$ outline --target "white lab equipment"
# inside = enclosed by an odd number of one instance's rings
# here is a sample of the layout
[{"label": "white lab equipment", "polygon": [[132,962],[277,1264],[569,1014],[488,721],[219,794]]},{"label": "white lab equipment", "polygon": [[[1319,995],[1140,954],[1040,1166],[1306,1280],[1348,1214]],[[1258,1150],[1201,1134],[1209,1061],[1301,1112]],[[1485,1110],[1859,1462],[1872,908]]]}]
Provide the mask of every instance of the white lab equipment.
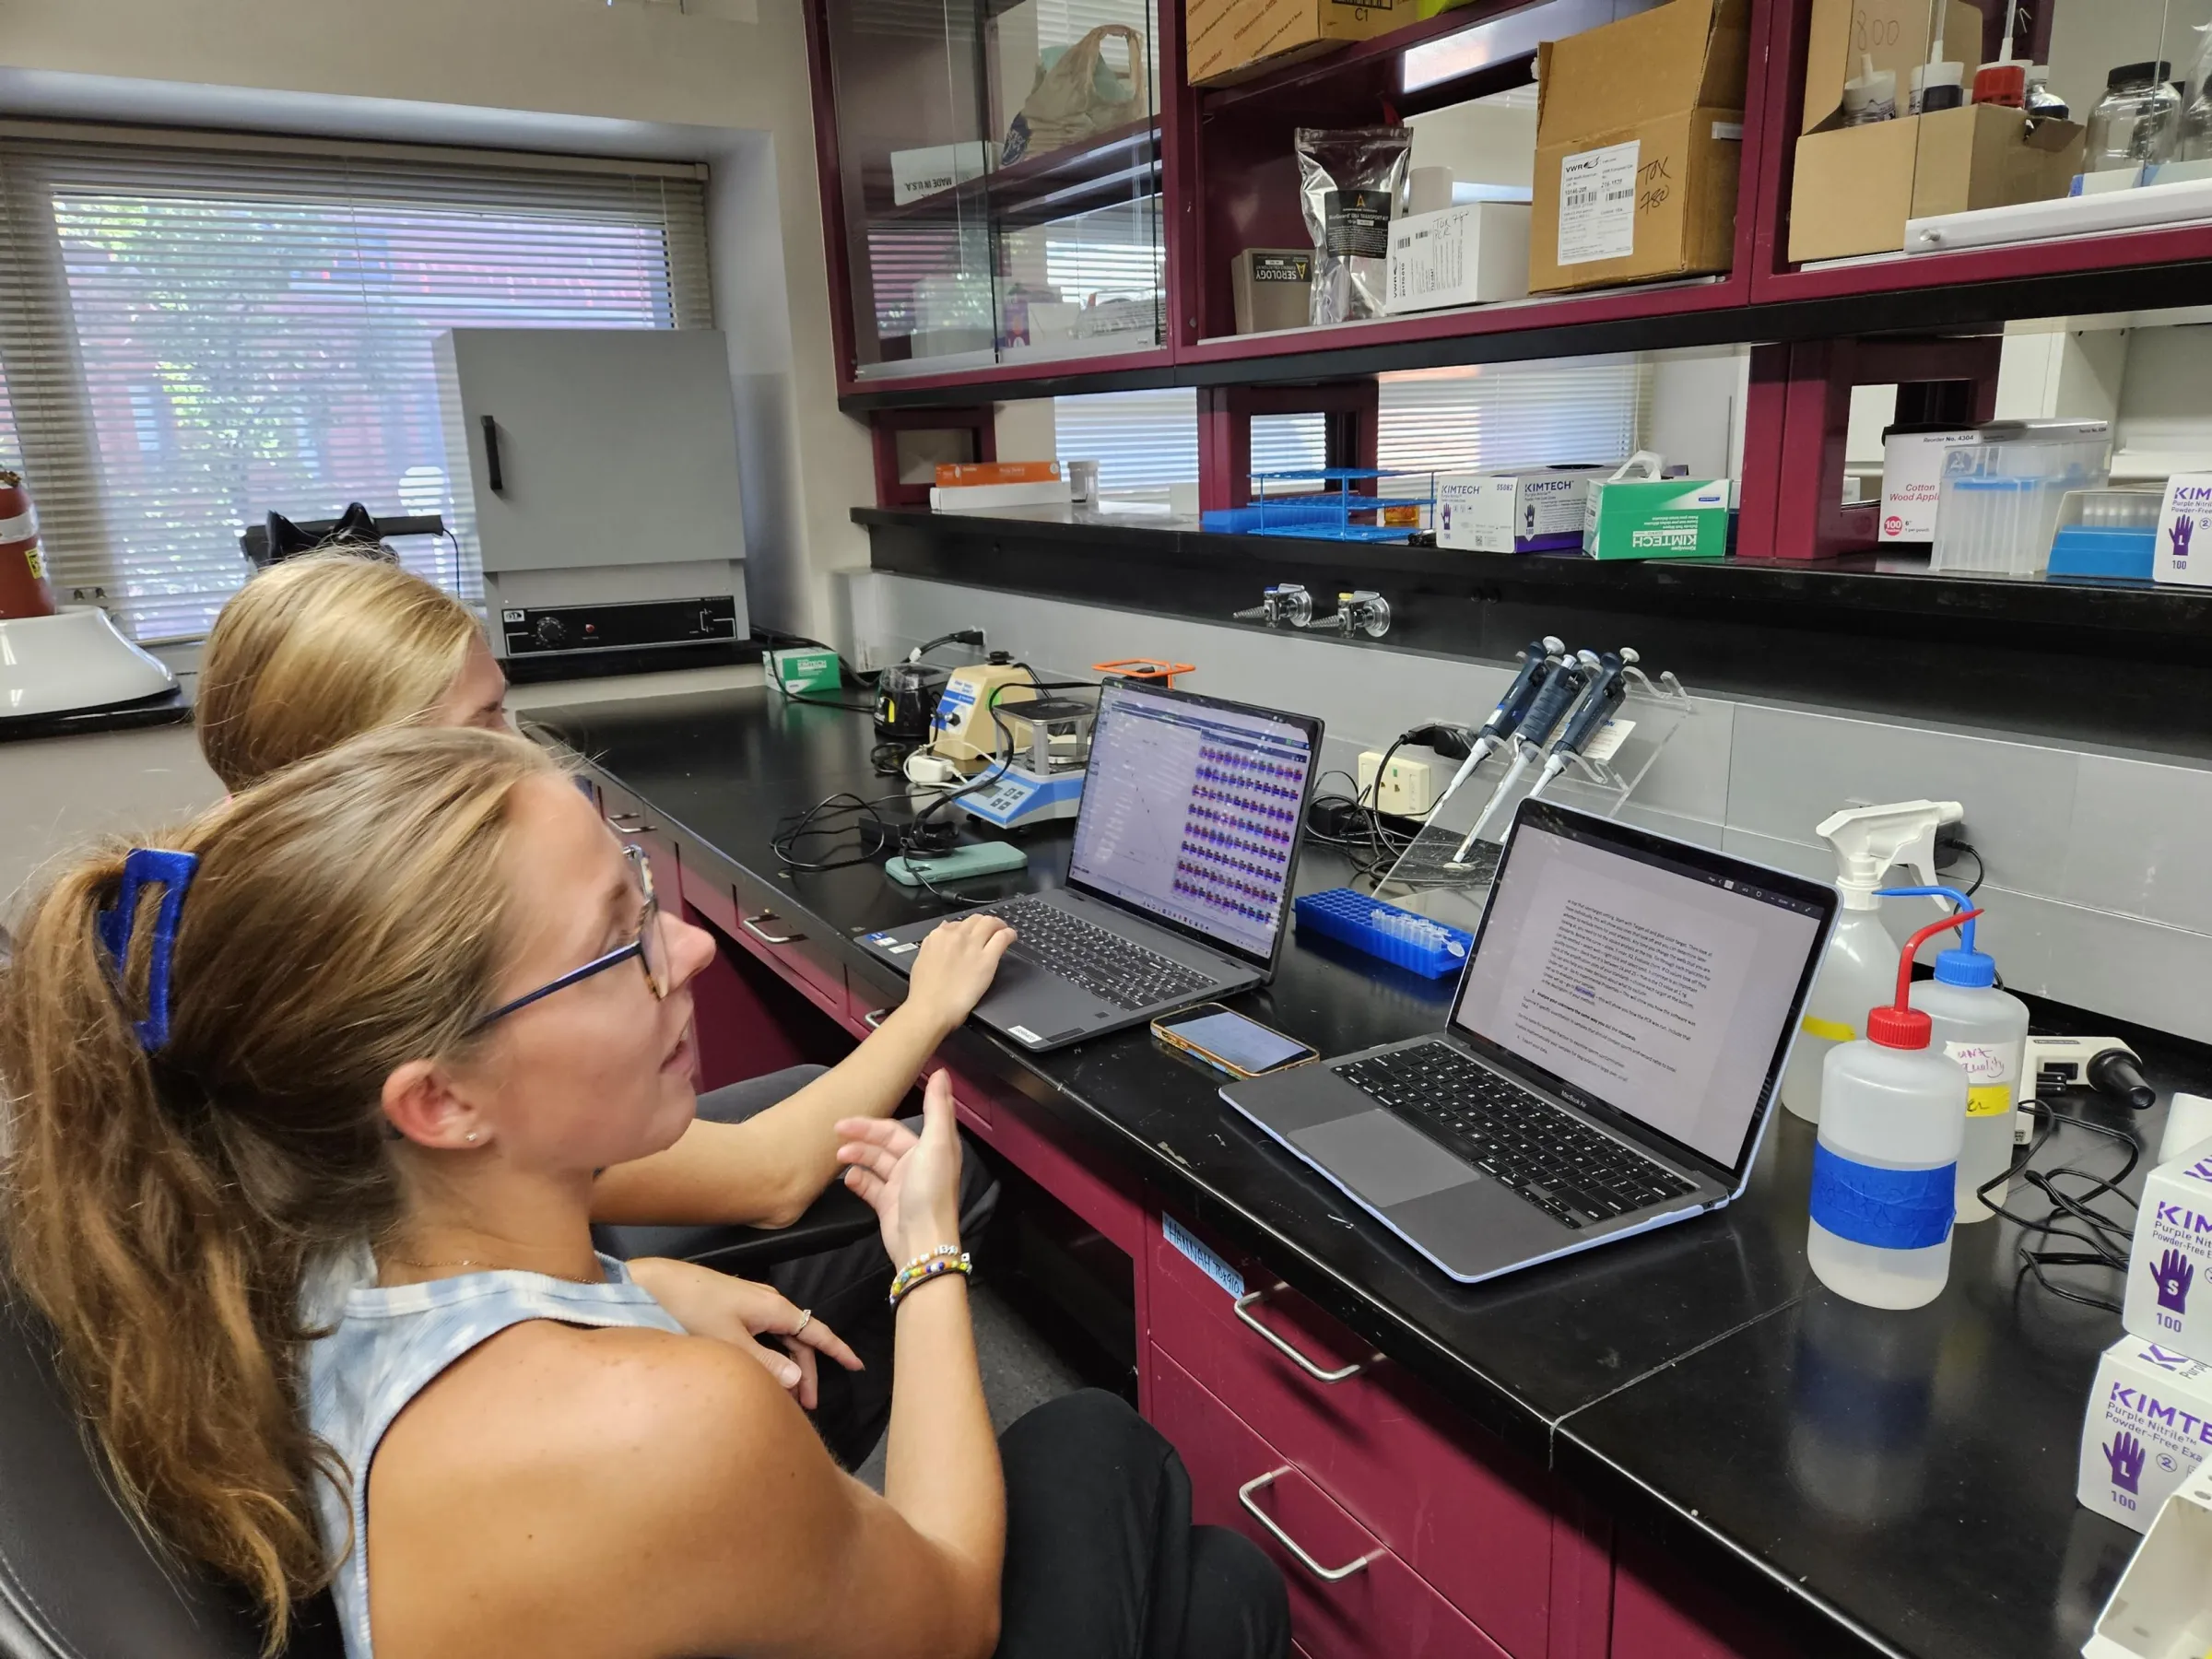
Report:
[{"label": "white lab equipment", "polygon": [[1889,998],[1898,968],[1900,948],[1881,920],[1879,892],[1890,869],[1901,863],[1918,873],[1921,885],[1935,886],[1935,836],[1940,826],[1959,822],[1965,814],[1961,803],[1919,800],[1844,809],[1823,820],[1816,831],[1834,847],[1838,862],[1837,886],[1843,906],[1811,991],[1781,1092],[1783,1105],[1807,1122],[1820,1122],[1825,1058],[1841,1043],[1861,1037],[1867,1011]]},{"label": "white lab equipment", "polygon": [[441,333],[434,344],[453,505],[452,529],[466,560],[481,564],[492,650],[512,662],[625,649],[674,647],[749,639],[744,573],[745,547],[727,340],[713,329],[468,329]]},{"label": "white lab equipment", "polygon": [[1930,1017],[1909,1006],[1912,952],[1922,941],[1966,919],[1955,916],[1919,931],[1900,957],[1892,1002],[1867,1011],[1865,1038],[1841,1044],[1826,1055],[1821,1121],[1816,1147],[1808,1218],[1807,1265],[1830,1290],[1866,1306],[1900,1310],[1923,1306],[1939,1295],[1947,1278],[1955,1209],[1954,1195],[1967,1104],[1967,1075],[1947,1055],[1933,1046]]},{"label": "white lab equipment", "polygon": [[[2015,1102],[2026,1049],[2030,1014],[2025,1003],[1996,986],[1995,964],[1990,955],[1976,948],[1974,922],[1963,924],[1960,947],[1939,953],[1933,979],[1913,983],[1910,1005],[1931,1018],[1934,1045],[1957,1062],[1967,1077],[1968,1096],[1955,1198],[1959,1223],[1990,1219],[2007,1192],[2005,1184],[1992,1188],[1985,1202],[1979,1189],[2004,1175],[2013,1159]],[[1969,896],[1952,888],[1884,888],[1880,897],[1940,897],[1951,900],[1962,913],[1971,908]]]},{"label": "white lab equipment", "polygon": [[2064,498],[2070,491],[2102,488],[2108,483],[2109,423],[2100,420],[2021,420],[1988,423],[1977,429],[1979,442],[1950,449],[1944,457],[1930,568],[1936,571],[2024,575],[2045,571]]}]

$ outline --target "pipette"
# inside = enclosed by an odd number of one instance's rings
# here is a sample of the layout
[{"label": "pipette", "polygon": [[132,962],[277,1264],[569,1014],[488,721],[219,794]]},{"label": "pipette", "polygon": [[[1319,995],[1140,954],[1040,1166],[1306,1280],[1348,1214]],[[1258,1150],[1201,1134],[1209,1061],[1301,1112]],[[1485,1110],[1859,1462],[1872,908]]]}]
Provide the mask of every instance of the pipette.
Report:
[{"label": "pipette", "polygon": [[1463,863],[1477,840],[1527,770],[1533,758],[1540,756],[1552,735],[1581,693],[1588,674],[1599,665],[1594,653],[1583,650],[1572,659],[1547,665],[1541,688],[1514,736],[1516,751],[1512,766],[1490,796],[1476,822],[1449,862],[1454,865]]},{"label": "pipette", "polygon": [[1448,802],[1485,758],[1498,750],[1515,733],[1537,694],[1539,676],[1547,664],[1562,660],[1567,650],[1562,641],[1554,636],[1532,641],[1522,654],[1522,665],[1516,677],[1472,742],[1469,752],[1437,803],[1438,807]]},{"label": "pipette", "polygon": [[1626,647],[1601,654],[1580,701],[1565,722],[1529,797],[1535,797],[1586,749],[1628,695],[1627,668],[1640,660],[1638,652]]}]

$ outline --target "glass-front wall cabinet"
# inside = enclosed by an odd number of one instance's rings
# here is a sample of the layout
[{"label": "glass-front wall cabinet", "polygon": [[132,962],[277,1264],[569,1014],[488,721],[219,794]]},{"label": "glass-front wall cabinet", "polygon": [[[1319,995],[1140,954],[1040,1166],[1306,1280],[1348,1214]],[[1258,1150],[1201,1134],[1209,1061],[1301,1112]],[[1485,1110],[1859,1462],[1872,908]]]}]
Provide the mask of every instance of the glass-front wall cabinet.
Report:
[{"label": "glass-front wall cabinet", "polygon": [[1159,187],[1158,28],[1151,0],[826,0],[826,34],[849,276],[855,379],[867,380],[1146,350],[1162,342],[1164,286]]}]

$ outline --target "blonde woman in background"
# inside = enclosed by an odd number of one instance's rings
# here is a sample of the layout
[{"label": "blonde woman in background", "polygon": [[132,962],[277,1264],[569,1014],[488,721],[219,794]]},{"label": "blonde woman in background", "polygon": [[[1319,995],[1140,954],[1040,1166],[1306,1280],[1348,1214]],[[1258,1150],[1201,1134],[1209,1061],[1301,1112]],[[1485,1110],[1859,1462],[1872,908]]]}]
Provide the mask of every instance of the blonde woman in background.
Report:
[{"label": "blonde woman in background", "polygon": [[0,1070],[8,1155],[0,1205],[8,1280],[51,1324],[72,1398],[107,1455],[118,1494],[165,1542],[253,1591],[277,1648],[300,1597],[331,1583],[349,1659],[689,1659],[702,1654],[946,1659],[1279,1659],[1288,1643],[1282,1581],[1250,1542],[1189,1523],[1187,1479],[1171,1448],[1112,1395],[1077,1393],[1038,1408],[994,1443],[976,1368],[958,1214],[959,1146],[944,1077],[932,1078],[924,1129],[849,1118],[835,1152],[898,1261],[940,1265],[896,1291],[900,1339],[884,1497],[842,1474],[752,1353],[752,1309],[731,1279],[677,1261],[622,1263],[594,1253],[589,1226],[597,1172],[672,1146],[690,1121],[691,989],[713,942],[655,905],[650,882],[549,755],[512,735],[405,729],[375,733],[290,768],[147,848],[113,847],[71,864],[32,905],[0,984]]},{"label": "blonde woman in background", "polygon": [[[432,583],[382,559],[331,550],[290,559],[256,576],[224,607],[206,644],[196,694],[195,721],[204,756],[226,785],[238,792],[361,733],[391,726],[508,728],[504,677],[473,611]],[[713,1089],[699,1099],[696,1120],[671,1149],[603,1172],[595,1186],[592,1215],[607,1253],[681,1256],[709,1253],[734,1225],[776,1229],[794,1222],[837,1176],[835,1124],[843,1117],[888,1118],[907,1097],[921,1068],[984,993],[1011,933],[1003,923],[978,918],[944,930],[946,946],[917,953],[908,1001],[837,1067],[795,1066]],[[811,1317],[841,1333],[861,1362],[858,1370],[818,1369],[812,1350],[793,1348],[791,1382],[833,1453],[849,1467],[859,1466],[881,1437],[890,1406],[893,1323],[881,1290],[888,1264],[874,1239],[786,1259],[764,1269],[781,1319]],[[970,1237],[987,1226],[998,1192],[981,1159],[966,1159],[961,1221]]]},{"label": "blonde woman in background", "polygon": [[474,613],[442,590],[391,562],[332,550],[288,559],[256,577],[223,608],[206,641],[195,694],[194,724],[203,753],[217,775],[233,792],[363,731],[401,724],[507,729],[506,680]]}]

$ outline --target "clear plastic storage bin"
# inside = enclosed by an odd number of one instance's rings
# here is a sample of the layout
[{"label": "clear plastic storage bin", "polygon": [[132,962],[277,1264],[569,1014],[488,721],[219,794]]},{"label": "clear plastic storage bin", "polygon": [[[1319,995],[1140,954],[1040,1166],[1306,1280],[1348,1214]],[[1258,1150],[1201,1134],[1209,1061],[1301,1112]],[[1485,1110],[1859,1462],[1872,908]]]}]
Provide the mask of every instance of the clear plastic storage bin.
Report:
[{"label": "clear plastic storage bin", "polygon": [[1979,441],[1952,450],[1945,459],[1930,569],[1939,571],[1983,574],[2034,574],[2045,571],[2063,499],[2070,491],[2101,488],[2108,481],[2109,427],[2102,421],[2037,420],[1992,423],[1978,429]]}]

